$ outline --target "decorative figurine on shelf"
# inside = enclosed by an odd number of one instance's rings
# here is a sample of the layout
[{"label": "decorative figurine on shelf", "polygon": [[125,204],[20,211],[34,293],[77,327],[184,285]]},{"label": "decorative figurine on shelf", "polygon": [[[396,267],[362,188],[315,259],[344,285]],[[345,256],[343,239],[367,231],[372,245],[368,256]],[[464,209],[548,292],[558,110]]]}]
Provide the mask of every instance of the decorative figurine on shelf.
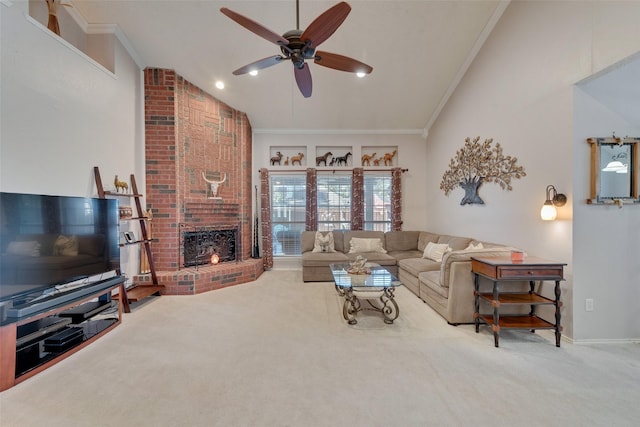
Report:
[{"label": "decorative figurine on shelf", "polygon": [[380,166],[380,161],[381,163],[382,158],[378,158],[373,160],[374,166]]},{"label": "decorative figurine on shelf", "polygon": [[133,211],[131,206],[123,205],[119,205],[119,218],[123,220],[130,219],[133,217]]},{"label": "decorative figurine on shelf", "polygon": [[385,166],[389,166],[393,165],[393,159],[397,153],[397,149],[396,149],[391,153],[385,153],[384,158],[384,164]]},{"label": "decorative figurine on shelf", "polygon": [[280,163],[283,156],[281,152],[279,151],[278,150],[276,154],[273,158],[272,156],[270,160],[272,166],[276,164],[276,162],[279,166],[281,163]]},{"label": "decorative figurine on shelf", "polygon": [[114,182],[115,188],[118,193],[121,188],[123,193],[128,193],[128,185],[127,183],[123,181],[119,181],[118,176],[119,175],[115,175]]},{"label": "decorative figurine on shelf", "polygon": [[59,36],[60,36],[60,32],[57,14],[58,8],[59,5],[67,7],[74,7],[70,4],[66,3],[62,3],[58,0],[45,0],[47,4],[48,10],[48,19],[47,28]]},{"label": "decorative figurine on shelf", "polygon": [[347,273],[357,275],[367,275],[371,274],[371,270],[366,265],[368,260],[360,255],[358,255],[355,260],[351,263]]},{"label": "decorative figurine on shelf", "polygon": [[361,162],[363,167],[364,166],[370,166],[370,163],[372,159],[374,159],[377,153],[374,152],[374,153],[370,155],[366,154],[362,155]]},{"label": "decorative figurine on shelf", "polygon": [[322,162],[323,164],[324,162],[324,166],[328,166],[328,161],[329,157],[331,157],[334,155],[330,152],[328,152],[321,156],[316,157],[316,166],[320,166]]},{"label": "decorative figurine on shelf", "polygon": [[296,156],[292,156],[291,159],[291,164],[292,166],[296,164],[296,161],[301,167],[301,162],[304,155],[303,153],[298,153],[298,155]]},{"label": "decorative figurine on shelf", "polygon": [[284,165],[287,166],[289,165],[289,156],[287,156],[284,162]]},{"label": "decorative figurine on shelf", "polygon": [[226,172],[224,175],[223,179],[220,181],[215,181],[207,179],[207,178],[204,172],[202,172],[202,175],[205,181],[210,184],[211,192],[211,196],[207,198],[218,199],[222,199],[218,195],[219,186],[226,181]]},{"label": "decorative figurine on shelf", "polygon": [[339,166],[342,165],[347,166],[348,164],[349,157],[352,157],[352,152],[348,152],[343,156],[336,157],[331,161],[331,165],[333,165],[335,159],[335,164]]}]

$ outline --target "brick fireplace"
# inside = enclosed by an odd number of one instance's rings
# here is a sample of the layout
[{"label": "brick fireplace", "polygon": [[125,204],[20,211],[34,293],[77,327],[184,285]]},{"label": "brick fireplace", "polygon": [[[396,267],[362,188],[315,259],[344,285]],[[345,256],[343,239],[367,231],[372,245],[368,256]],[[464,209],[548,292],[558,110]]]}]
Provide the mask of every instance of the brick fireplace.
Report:
[{"label": "brick fireplace", "polygon": [[[146,203],[153,213],[152,230],[152,249],[159,282],[164,285],[166,294],[194,294],[254,280],[263,272],[262,259],[251,259],[252,226],[251,147],[251,127],[246,115],[217,100],[173,71],[165,69],[146,69],[144,73],[145,103]],[[218,228],[222,225],[237,231],[235,260],[227,260],[216,265],[204,264],[184,266],[184,232],[189,230]],[[222,181],[214,195],[207,180]],[[136,282],[150,282],[149,276],[140,276]]]}]

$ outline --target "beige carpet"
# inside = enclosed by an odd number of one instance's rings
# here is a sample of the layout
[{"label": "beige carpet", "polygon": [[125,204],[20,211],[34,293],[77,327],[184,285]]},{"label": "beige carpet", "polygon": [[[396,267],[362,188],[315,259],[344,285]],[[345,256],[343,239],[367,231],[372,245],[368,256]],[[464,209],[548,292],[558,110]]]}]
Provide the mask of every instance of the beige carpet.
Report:
[{"label": "beige carpet", "polygon": [[120,326],[95,343],[35,377],[0,394],[0,426],[21,426],[468,426],[632,426],[640,420],[640,344],[574,345],[565,342],[557,349],[550,334],[507,331],[501,335],[501,348],[494,348],[492,336],[485,326],[477,335],[472,325],[453,327],[403,287],[396,292],[401,314],[393,325],[386,325],[377,313],[362,313],[356,326],[348,326],[341,316],[342,304],[331,283],[303,283],[299,271],[265,272],[257,282],[195,296],[153,298],[134,308]]}]

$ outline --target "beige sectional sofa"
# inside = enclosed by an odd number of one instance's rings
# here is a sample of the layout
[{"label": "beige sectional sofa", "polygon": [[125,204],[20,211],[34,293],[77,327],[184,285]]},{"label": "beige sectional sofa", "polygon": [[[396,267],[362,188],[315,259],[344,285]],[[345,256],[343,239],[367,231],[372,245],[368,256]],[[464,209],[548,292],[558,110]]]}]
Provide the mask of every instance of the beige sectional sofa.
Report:
[{"label": "beige sectional sofa", "polygon": [[[316,232],[306,231],[301,234],[303,281],[332,281],[333,277],[329,268],[329,264],[351,262],[360,254],[370,262],[376,263],[384,267],[397,277],[410,290],[442,316],[451,324],[472,323],[474,310],[474,278],[471,272],[471,256],[507,256],[515,248],[493,243],[479,241],[471,238],[438,234],[424,231],[396,231],[392,232],[360,231],[333,231],[335,252],[313,252]],[[350,252],[352,238],[380,239],[385,252]],[[424,257],[425,249],[429,243],[438,244],[447,244],[450,250],[442,255],[442,262]]]}]

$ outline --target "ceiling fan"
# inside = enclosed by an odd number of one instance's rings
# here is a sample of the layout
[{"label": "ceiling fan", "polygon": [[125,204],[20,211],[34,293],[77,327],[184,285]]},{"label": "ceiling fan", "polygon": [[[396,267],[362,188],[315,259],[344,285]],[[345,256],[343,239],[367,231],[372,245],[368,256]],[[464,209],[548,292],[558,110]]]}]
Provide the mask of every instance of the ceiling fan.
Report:
[{"label": "ceiling fan", "polygon": [[321,14],[303,31],[299,29],[299,0],[296,0],[296,29],[288,31],[281,36],[253,20],[224,7],[220,9],[222,13],[250,31],[280,47],[281,54],[267,57],[251,63],[233,71],[233,75],[240,75],[266,68],[288,60],[294,64],[294,73],[297,85],[304,97],[310,97],[312,92],[312,79],[308,64],[304,61],[313,59],[316,64],[340,71],[370,74],[374,68],[357,60],[338,54],[322,51],[316,51],[317,47],[331,36],[344,21],[351,10],[350,6],[345,2],[338,3]]}]

